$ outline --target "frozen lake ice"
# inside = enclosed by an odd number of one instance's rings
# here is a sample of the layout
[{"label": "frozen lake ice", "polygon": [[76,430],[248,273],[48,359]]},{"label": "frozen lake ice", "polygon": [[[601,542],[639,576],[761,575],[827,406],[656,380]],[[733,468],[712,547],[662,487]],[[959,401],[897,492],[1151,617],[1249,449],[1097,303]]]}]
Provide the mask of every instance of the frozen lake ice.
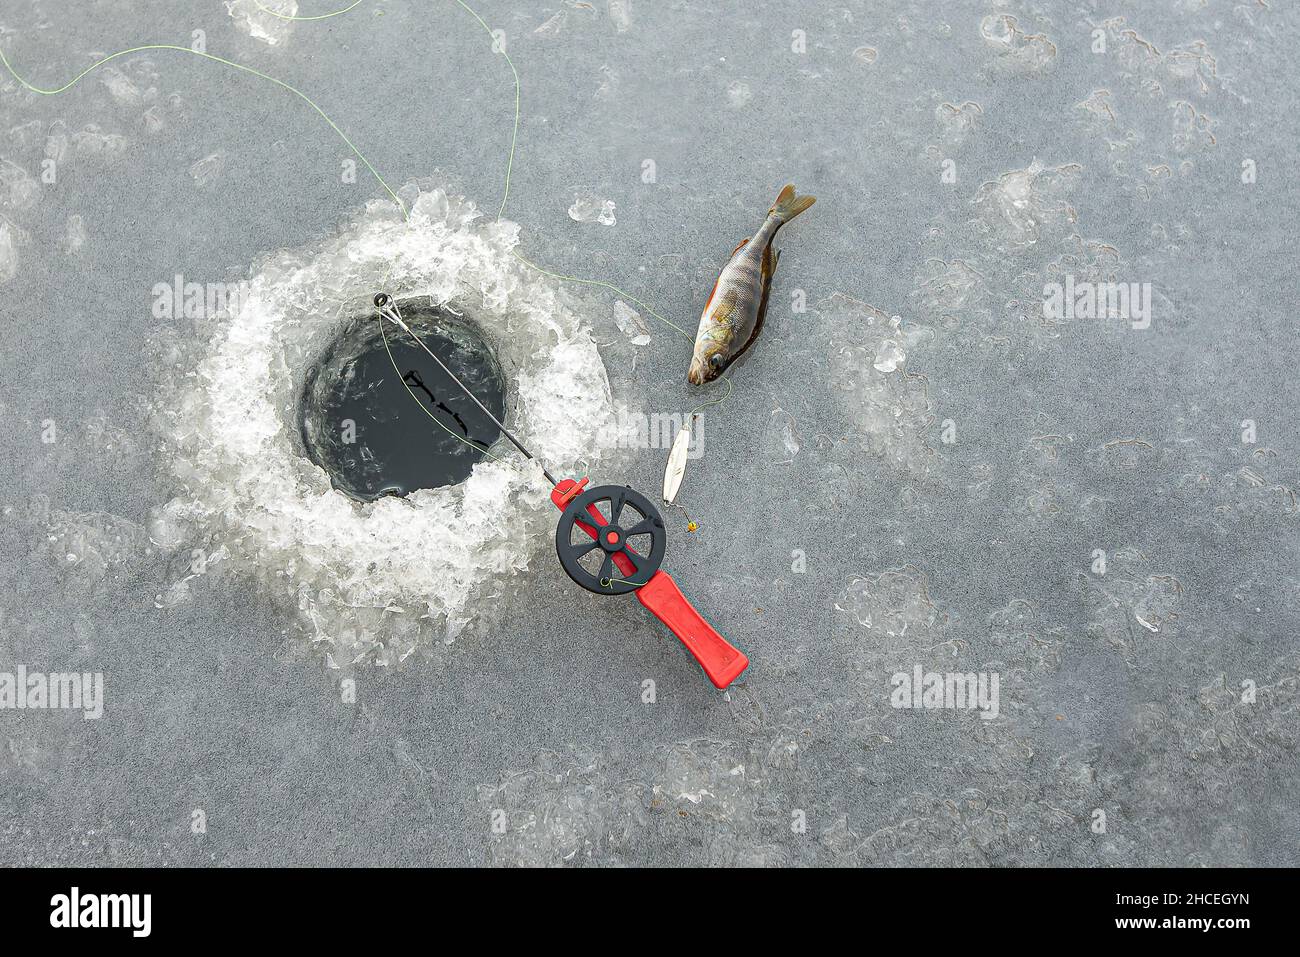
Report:
[{"label": "frozen lake ice", "polygon": [[[560,0],[527,12],[493,0],[475,3],[495,38],[453,2],[367,3],[327,21],[284,21],[243,0],[162,14],[107,0],[72,18],[20,2],[0,15],[0,50],[32,85],[57,88],[105,54],[149,43],[179,44],[252,67],[310,95],[400,195],[411,221],[309,104],[258,77],[171,49],[118,57],[60,96],[39,96],[0,75],[0,364],[0,671],[102,673],[104,715],[0,707],[0,862],[39,864],[1296,865],[1300,688],[1294,224],[1296,14],[1277,4],[1173,1],[1132,10],[1069,2],[725,3]],[[520,460],[481,463],[465,486],[360,506],[342,498],[292,443],[293,401],[308,366],[339,327],[312,318],[372,296],[380,284],[474,309],[501,344],[523,433],[566,471],[657,491],[675,424],[722,391],[686,385],[689,343],[645,307],[692,331],[722,263],[788,181],[819,202],[784,230],[766,325],[723,402],[703,410],[679,503],[670,510],[667,568],[694,603],[753,663],[725,694],[634,601],[581,592],[554,561],[554,507]],[[899,691],[915,675],[997,675],[997,711]],[[519,69],[521,113],[508,202],[499,222],[514,112],[514,79],[495,42]],[[275,11],[307,17],[316,5],[274,0]]]}]

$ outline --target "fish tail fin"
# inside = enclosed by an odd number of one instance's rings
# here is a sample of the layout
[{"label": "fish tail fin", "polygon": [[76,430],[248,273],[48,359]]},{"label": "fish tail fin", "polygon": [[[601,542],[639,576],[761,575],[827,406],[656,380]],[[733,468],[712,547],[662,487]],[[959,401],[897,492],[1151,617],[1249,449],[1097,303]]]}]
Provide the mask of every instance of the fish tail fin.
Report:
[{"label": "fish tail fin", "polygon": [[786,223],[809,208],[815,201],[817,197],[810,195],[796,196],[794,184],[789,184],[783,188],[769,211],[769,215],[775,215],[782,224]]}]

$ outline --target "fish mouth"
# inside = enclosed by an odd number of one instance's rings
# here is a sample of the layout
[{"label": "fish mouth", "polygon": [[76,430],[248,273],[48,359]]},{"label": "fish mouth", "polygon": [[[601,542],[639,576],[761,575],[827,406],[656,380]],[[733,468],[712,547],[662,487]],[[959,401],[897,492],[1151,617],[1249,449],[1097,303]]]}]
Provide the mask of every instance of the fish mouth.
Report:
[{"label": "fish mouth", "polygon": [[687,378],[689,384],[696,385],[703,385],[707,381],[704,364],[698,358],[693,358],[689,368]]}]

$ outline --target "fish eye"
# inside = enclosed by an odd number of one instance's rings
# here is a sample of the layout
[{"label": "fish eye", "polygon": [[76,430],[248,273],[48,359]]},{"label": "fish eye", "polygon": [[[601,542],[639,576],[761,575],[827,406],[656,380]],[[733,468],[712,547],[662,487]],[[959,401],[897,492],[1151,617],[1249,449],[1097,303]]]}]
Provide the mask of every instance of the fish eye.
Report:
[{"label": "fish eye", "polygon": [[711,368],[715,370],[719,370],[723,367],[724,360],[721,354],[715,353],[708,358],[708,363]]}]

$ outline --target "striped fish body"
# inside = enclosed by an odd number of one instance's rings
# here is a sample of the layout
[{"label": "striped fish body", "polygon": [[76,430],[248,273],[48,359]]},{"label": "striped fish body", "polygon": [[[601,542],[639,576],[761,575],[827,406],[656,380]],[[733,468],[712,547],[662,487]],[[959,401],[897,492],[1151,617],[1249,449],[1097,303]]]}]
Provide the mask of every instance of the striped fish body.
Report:
[{"label": "striped fish body", "polygon": [[700,320],[688,376],[690,384],[701,385],[718,377],[754,343],[762,329],[772,279],[780,254],[772,249],[772,242],[780,227],[813,204],[815,196],[797,196],[793,185],[787,185],[781,192],[754,236],[738,245],[716,281]]}]

